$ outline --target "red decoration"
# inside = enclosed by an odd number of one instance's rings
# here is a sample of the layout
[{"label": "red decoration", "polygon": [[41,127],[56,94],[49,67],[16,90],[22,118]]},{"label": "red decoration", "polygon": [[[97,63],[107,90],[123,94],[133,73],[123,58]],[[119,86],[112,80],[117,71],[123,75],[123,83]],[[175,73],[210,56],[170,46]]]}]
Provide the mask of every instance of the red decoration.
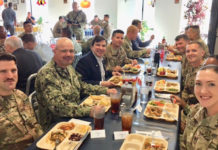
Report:
[{"label": "red decoration", "polygon": [[43,7],[46,3],[46,1],[44,0],[38,0],[37,3],[39,5],[43,5]]},{"label": "red decoration", "polygon": [[82,0],[84,1],[81,1],[80,6],[83,8],[89,8],[91,4],[90,1],[86,0]]},{"label": "red decoration", "polygon": [[4,1],[2,0],[0,0],[0,5],[1,7],[4,3]]}]

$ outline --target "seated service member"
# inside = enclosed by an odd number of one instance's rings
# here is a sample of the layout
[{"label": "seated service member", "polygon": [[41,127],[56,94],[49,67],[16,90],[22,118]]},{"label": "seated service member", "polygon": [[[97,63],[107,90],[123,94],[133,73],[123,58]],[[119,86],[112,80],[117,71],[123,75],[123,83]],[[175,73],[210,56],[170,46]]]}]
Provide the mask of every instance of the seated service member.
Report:
[{"label": "seated service member", "polygon": [[218,91],[218,66],[216,65],[208,65],[201,68],[200,69],[197,73],[195,81],[194,92],[199,102],[199,104],[194,105],[190,111],[186,119],[186,127],[182,136],[180,139],[180,150],[217,150],[218,148]]},{"label": "seated service member", "polygon": [[110,81],[105,81],[106,78],[111,77],[111,72],[105,70],[104,60],[103,57],[106,51],[106,47],[107,43],[105,39],[101,36],[95,36],[92,42],[91,47],[91,51],[89,52],[81,58],[77,64],[76,69],[76,71],[80,73],[82,76],[82,80],[88,83],[96,85],[96,84],[109,87],[113,85]]},{"label": "seated service member", "polygon": [[[154,35],[151,35],[150,40],[143,42],[141,40],[137,34],[137,38],[136,39],[131,41],[132,43],[132,48],[134,51],[137,50],[141,50],[145,47],[149,46],[152,41],[153,41],[154,37]],[[136,19],[135,19],[132,21],[132,25],[136,26],[138,29],[139,31],[139,33],[142,28],[142,22],[140,20]]]},{"label": "seated service member", "polygon": [[35,140],[43,133],[40,126],[37,122],[34,113],[30,104],[28,98],[24,93],[19,90],[15,89],[18,78],[16,62],[16,57],[8,53],[4,52],[5,53],[0,53],[0,150],[10,150],[14,149],[19,150],[23,150],[29,146]]},{"label": "seated service member", "polygon": [[21,38],[22,38],[23,35],[24,37],[24,34],[32,34],[33,32],[33,26],[31,22],[25,21],[23,24],[24,32],[23,32],[19,35],[17,36]]},{"label": "seated service member", "polygon": [[[185,108],[187,104],[189,105],[198,103],[198,102],[195,95],[194,94],[194,83],[197,71],[202,67],[204,63],[204,59],[203,59],[205,52],[202,47],[201,43],[197,42],[190,42],[187,46],[186,51],[186,55],[188,62],[189,65],[187,71],[186,79],[184,84],[184,88],[182,92],[182,100],[184,100],[185,101],[179,104],[184,108]],[[172,95],[172,98],[174,98],[178,101],[181,102],[181,100],[178,96]],[[185,112],[186,115],[189,112]]]},{"label": "seated service member", "polygon": [[66,25],[65,20],[63,16],[59,16],[59,20],[58,21],[55,25],[52,31],[54,38],[58,38],[61,37],[61,32],[64,27],[66,27]]},{"label": "seated service member", "polygon": [[146,54],[150,54],[151,49],[150,51],[150,49],[145,49],[137,51],[133,51],[132,46],[131,40],[132,42],[132,40],[136,40],[138,33],[138,28],[136,26],[132,25],[128,27],[126,37],[125,35],[124,41],[122,45],[122,46],[125,51],[128,58],[137,58],[146,56]]},{"label": "seated service member", "polygon": [[[5,50],[10,53],[11,53],[16,56],[17,61],[18,73],[18,77],[19,79],[16,87],[18,88],[16,89],[22,90],[24,93],[26,90],[26,86],[27,80],[30,75],[34,73],[37,73],[39,69],[43,66],[43,62],[41,58],[36,52],[29,50],[24,49],[23,46],[21,39],[15,36],[10,36],[12,37],[7,38],[5,42]],[[32,84],[30,89],[30,93],[34,91],[34,84]]]},{"label": "seated service member", "polygon": [[112,71],[113,70],[116,68],[120,68],[122,66],[126,64],[133,63],[133,64],[137,64],[137,60],[133,60],[128,58],[125,51],[122,46],[124,37],[124,33],[123,31],[118,29],[118,30],[113,31],[112,37],[112,41],[111,44],[108,45],[106,49],[105,59],[106,61],[106,70]]},{"label": "seated service member", "polygon": [[53,50],[54,56],[52,60],[42,67],[38,73],[36,78],[35,85],[36,93],[39,104],[39,122],[45,130],[54,122],[63,117],[76,117],[89,116],[91,108],[87,106],[79,106],[80,100],[80,94],[88,94],[86,95],[95,94],[105,94],[114,93],[118,92],[114,89],[110,89],[96,85],[87,84],[81,80],[81,76],[76,72],[72,66],[73,61],[74,57],[74,47],[72,41],[66,37],[62,37],[57,41],[55,49]]}]

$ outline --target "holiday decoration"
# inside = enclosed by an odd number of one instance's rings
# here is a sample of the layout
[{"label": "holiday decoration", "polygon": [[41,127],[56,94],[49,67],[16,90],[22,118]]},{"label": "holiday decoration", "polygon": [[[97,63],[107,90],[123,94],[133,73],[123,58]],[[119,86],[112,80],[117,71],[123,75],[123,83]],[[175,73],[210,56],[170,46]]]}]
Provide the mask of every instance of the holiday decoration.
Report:
[{"label": "holiday decoration", "polygon": [[89,8],[91,4],[90,1],[86,0],[82,0],[80,4],[81,7],[84,8]]},{"label": "holiday decoration", "polygon": [[207,8],[204,4],[204,0],[189,0],[187,4],[186,3],[187,10],[185,12],[185,16],[184,14],[185,19],[189,20],[188,21],[188,25],[200,25],[203,21],[205,17],[205,12],[207,9]]},{"label": "holiday decoration", "polygon": [[43,7],[46,3],[46,1],[44,0],[38,0],[37,3],[39,5],[43,5]]}]

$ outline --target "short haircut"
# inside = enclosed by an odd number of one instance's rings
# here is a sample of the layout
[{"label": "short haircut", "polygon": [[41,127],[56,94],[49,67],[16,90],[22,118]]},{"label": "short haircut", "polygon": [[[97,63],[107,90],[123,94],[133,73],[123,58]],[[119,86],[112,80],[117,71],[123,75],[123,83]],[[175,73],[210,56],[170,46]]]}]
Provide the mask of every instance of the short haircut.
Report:
[{"label": "short haircut", "polygon": [[63,16],[59,16],[59,20],[65,18]]},{"label": "short haircut", "polygon": [[95,15],[94,18],[97,18],[98,16],[99,15]]},{"label": "short haircut", "polygon": [[135,19],[132,21],[132,25],[137,26],[138,26],[139,23],[141,23],[141,21],[137,19]]},{"label": "short haircut", "polygon": [[192,31],[196,32],[200,37],[200,29],[198,25],[191,25],[191,27],[190,25],[188,29],[192,29]]},{"label": "short haircut", "polygon": [[189,39],[187,35],[186,34],[182,34],[177,36],[176,35],[175,41],[179,41],[180,39],[184,39],[186,41],[190,40]]},{"label": "short haircut", "polygon": [[202,70],[206,70],[210,69],[214,71],[214,72],[218,74],[218,66],[213,64],[207,64],[209,65],[202,66],[199,70],[198,72]]},{"label": "short haircut", "polygon": [[204,50],[204,46],[202,45],[203,44],[197,41],[190,41],[192,42],[188,43],[188,45],[196,44],[203,50]]},{"label": "short haircut", "polygon": [[31,25],[33,24],[29,21],[26,21],[23,23],[23,27],[28,24],[30,23]]},{"label": "short haircut", "polygon": [[62,29],[62,36],[64,34],[67,38],[71,39],[72,37],[72,33],[69,27],[66,27]]},{"label": "short haircut", "polygon": [[15,36],[10,36],[12,37],[7,38],[4,43],[4,45],[8,45],[12,47],[14,49],[22,48],[23,47],[23,43],[21,39],[20,38]]},{"label": "short haircut", "polygon": [[12,2],[9,2],[8,5],[10,7],[12,7]]},{"label": "short haircut", "polygon": [[93,28],[93,33],[96,35],[100,35],[101,29],[102,28],[98,25],[95,25]]},{"label": "short haircut", "polygon": [[25,43],[31,42],[36,43],[36,40],[34,35],[32,34],[24,34],[21,38],[24,44]]},{"label": "short haircut", "polygon": [[16,57],[14,55],[7,52],[0,52],[0,61],[14,61],[16,65]]},{"label": "short haircut", "polygon": [[190,26],[186,26],[185,29],[186,32],[188,30]]},{"label": "short haircut", "polygon": [[109,15],[107,14],[105,14],[104,17],[108,17],[109,19]]},{"label": "short haircut", "polygon": [[124,31],[123,31],[119,29],[115,30],[114,30],[112,34],[112,37],[114,37],[117,33],[124,34]]},{"label": "short haircut", "polygon": [[107,45],[107,42],[103,36],[97,36],[99,35],[95,36],[93,40],[92,41],[91,46],[92,46],[97,42],[105,41]]},{"label": "short haircut", "polygon": [[138,30],[138,28],[136,26],[132,25],[130,25],[127,29],[127,34],[130,33],[137,32]]}]

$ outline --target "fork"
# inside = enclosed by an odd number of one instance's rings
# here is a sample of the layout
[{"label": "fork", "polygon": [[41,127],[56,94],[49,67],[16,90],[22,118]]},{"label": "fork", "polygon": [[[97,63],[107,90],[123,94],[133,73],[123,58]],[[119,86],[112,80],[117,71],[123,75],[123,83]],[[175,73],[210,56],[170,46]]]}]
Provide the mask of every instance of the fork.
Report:
[{"label": "fork", "polygon": [[154,134],[155,134],[153,130],[151,133],[151,139],[152,137],[151,142],[151,147],[155,147],[154,138]]},{"label": "fork", "polygon": [[164,112],[175,120],[178,121],[178,119],[173,115],[169,112],[167,110],[163,109]]},{"label": "fork", "polygon": [[57,138],[55,142],[55,146],[54,150],[56,150],[57,146],[60,144],[60,140],[58,139]]}]

